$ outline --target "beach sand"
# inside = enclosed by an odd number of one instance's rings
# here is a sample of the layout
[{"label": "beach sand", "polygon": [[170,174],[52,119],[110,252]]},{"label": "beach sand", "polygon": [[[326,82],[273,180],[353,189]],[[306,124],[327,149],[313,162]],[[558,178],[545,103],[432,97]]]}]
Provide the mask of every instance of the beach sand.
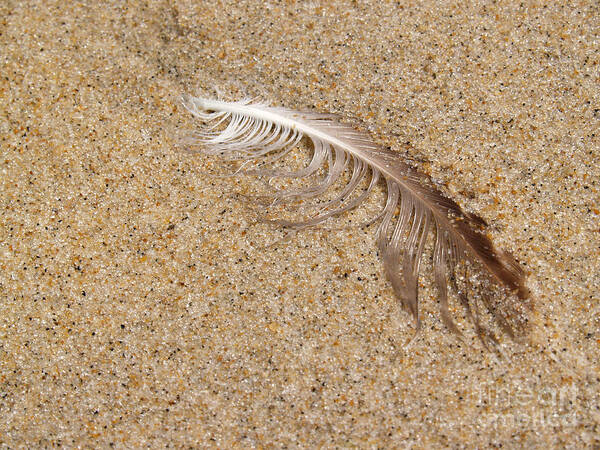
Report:
[{"label": "beach sand", "polygon": [[[7,447],[255,447],[477,447],[578,448],[600,446],[600,219],[600,8],[597,3],[494,2],[280,1],[69,2],[8,0],[0,7],[0,442]],[[199,125],[178,103],[179,94],[213,95],[216,89],[228,100],[256,95],[276,106],[331,112],[362,121],[376,141],[410,157],[462,206],[487,220],[494,244],[513,253],[526,270],[534,304],[529,335],[521,344],[501,336],[502,357],[481,347],[455,299],[450,307],[466,335],[463,343],[441,323],[429,256],[424,259],[420,291],[423,328],[413,341],[414,321],[399,305],[383,272],[371,227],[305,231],[287,240],[278,228],[258,223],[240,196],[259,186],[253,178],[208,178],[205,171],[219,172],[215,161],[182,151],[181,137]]]}]

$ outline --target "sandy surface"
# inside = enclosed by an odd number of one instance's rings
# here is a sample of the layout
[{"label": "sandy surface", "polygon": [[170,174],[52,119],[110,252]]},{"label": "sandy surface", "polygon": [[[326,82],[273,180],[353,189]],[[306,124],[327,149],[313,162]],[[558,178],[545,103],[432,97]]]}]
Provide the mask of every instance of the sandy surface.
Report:
[{"label": "sandy surface", "polygon": [[[600,165],[600,10],[596,2],[544,7],[545,2],[456,4],[375,1],[323,2],[196,1],[124,3],[3,1],[0,7],[0,442],[8,447],[69,446],[108,447],[174,446],[261,447],[409,447],[474,446],[579,447],[600,445],[600,301]],[[201,174],[209,162],[179,151],[179,136],[196,125],[176,101],[179,93],[209,93],[216,87],[230,99],[257,94],[275,104],[300,109],[313,108],[362,119],[378,141],[414,158],[465,207],[488,220],[495,244],[511,251],[526,268],[536,308],[527,345],[503,339],[504,360],[484,350],[470,334],[465,346],[441,324],[428,259],[424,263],[421,294],[424,331],[407,347],[414,330],[410,317],[399,309],[376,254],[373,229],[310,231],[265,249],[283,236],[280,230],[255,224],[235,193],[253,188],[252,179],[211,179]]]}]

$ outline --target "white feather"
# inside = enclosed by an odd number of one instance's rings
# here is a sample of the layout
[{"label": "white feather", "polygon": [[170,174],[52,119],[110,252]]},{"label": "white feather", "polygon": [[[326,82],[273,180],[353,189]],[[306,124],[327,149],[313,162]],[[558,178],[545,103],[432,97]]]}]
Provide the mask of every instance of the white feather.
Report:
[{"label": "white feather", "polygon": [[[480,324],[477,302],[483,302],[498,324],[511,336],[526,324],[529,292],[525,284],[525,276],[519,264],[507,253],[496,249],[484,232],[485,222],[477,216],[464,212],[455,202],[444,195],[431,179],[411,166],[399,155],[390,150],[377,145],[367,133],[337,120],[334,115],[311,112],[300,112],[245,100],[234,102],[197,98],[185,95],[182,99],[184,105],[193,115],[210,124],[205,130],[194,135],[190,142],[209,155],[218,155],[228,160],[274,162],[284,157],[305,137],[311,141],[313,149],[311,161],[302,170],[254,169],[239,173],[273,177],[309,178],[325,166],[327,174],[317,183],[301,189],[276,191],[273,196],[279,201],[313,198],[325,194],[351,166],[349,181],[333,198],[320,205],[318,213],[300,222],[280,220],[271,222],[290,228],[300,229],[316,225],[359,206],[370,194],[380,179],[386,179],[387,199],[382,211],[376,218],[382,220],[376,234],[386,273],[396,294],[420,327],[418,300],[418,281],[420,266],[428,235],[434,233],[434,280],[438,289],[442,319],[449,328],[458,333],[449,313],[447,292],[450,285],[474,323],[477,333],[484,343],[497,343],[495,336]],[[484,275],[486,282],[474,281],[483,278],[468,275],[475,271]],[[468,274],[463,277],[456,277],[457,269]],[[365,179],[367,187],[357,194]]]}]

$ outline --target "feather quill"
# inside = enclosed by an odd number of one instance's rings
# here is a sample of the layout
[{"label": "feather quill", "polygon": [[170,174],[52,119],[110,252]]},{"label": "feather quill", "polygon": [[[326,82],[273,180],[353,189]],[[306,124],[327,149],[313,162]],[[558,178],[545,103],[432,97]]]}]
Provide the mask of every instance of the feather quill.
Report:
[{"label": "feather quill", "polygon": [[[277,202],[318,197],[332,187],[346,171],[350,172],[349,180],[342,190],[332,199],[320,204],[318,212],[299,222],[280,220],[272,221],[287,228],[298,229],[314,226],[359,206],[369,195],[380,180],[385,180],[387,196],[383,209],[373,221],[378,220],[377,243],[386,274],[403,306],[415,319],[417,330],[420,326],[418,288],[420,265],[428,236],[433,235],[433,259],[434,281],[438,291],[442,321],[449,328],[460,335],[449,311],[448,298],[449,287],[454,291],[484,344],[497,343],[497,339],[487,327],[481,324],[478,304],[482,302],[500,327],[512,338],[525,327],[529,293],[523,269],[509,253],[496,249],[485,233],[486,223],[476,215],[463,211],[456,202],[444,195],[431,179],[403,160],[401,156],[375,143],[367,133],[338,120],[335,115],[310,112],[300,112],[245,100],[233,102],[199,98],[184,95],[181,102],[189,112],[210,126],[194,135],[187,143],[199,146],[204,153],[247,163],[254,161],[273,163],[287,155],[304,137],[312,142],[312,158],[303,169],[294,172],[277,169],[251,169],[238,172],[271,177],[309,178],[325,166],[327,174],[316,184],[298,190],[276,190],[273,195]],[[367,188],[359,188],[366,179]]]}]

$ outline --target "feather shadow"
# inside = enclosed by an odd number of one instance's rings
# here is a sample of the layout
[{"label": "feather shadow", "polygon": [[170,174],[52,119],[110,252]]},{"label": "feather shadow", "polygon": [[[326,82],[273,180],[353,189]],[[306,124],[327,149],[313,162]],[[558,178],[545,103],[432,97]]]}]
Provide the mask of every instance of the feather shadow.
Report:
[{"label": "feather shadow", "polygon": [[[454,292],[484,345],[499,343],[494,333],[481,323],[479,305],[483,304],[499,327],[512,338],[522,335],[526,327],[528,311],[531,306],[524,271],[509,253],[496,249],[485,233],[486,224],[480,217],[462,210],[456,202],[444,195],[431,179],[406,162],[401,156],[376,144],[367,133],[337,120],[336,115],[296,111],[245,100],[234,102],[197,98],[185,94],[181,99],[187,111],[209,125],[187,139],[187,144],[199,147],[201,152],[233,161],[240,161],[244,166],[235,173],[278,178],[317,179],[315,183],[298,189],[277,189],[273,194],[274,203],[320,198],[348,173],[349,180],[332,198],[312,207],[315,211],[302,221],[275,220],[270,222],[296,230],[314,226],[362,205],[381,179],[386,183],[387,198],[381,211],[371,222],[379,220],[376,239],[387,277],[402,305],[414,318],[418,330],[420,326],[418,286],[421,263],[428,236],[433,236],[433,260],[434,282],[437,287],[442,321],[453,332],[461,334],[454,322],[448,304],[449,290]],[[294,171],[273,167],[276,162],[282,160],[304,137],[312,142],[311,160],[305,167]],[[319,177],[324,168],[325,174]]]}]

